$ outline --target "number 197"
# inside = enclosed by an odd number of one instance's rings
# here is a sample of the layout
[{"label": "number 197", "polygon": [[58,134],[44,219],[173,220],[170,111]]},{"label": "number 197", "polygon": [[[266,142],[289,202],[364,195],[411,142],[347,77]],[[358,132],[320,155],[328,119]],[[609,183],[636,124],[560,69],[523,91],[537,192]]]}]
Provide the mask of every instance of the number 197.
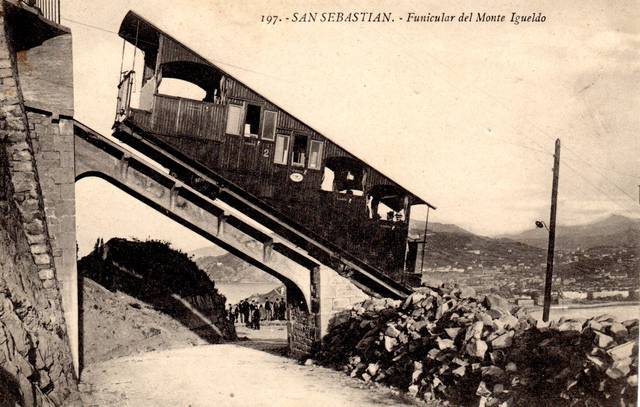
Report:
[{"label": "number 197", "polygon": [[269,24],[275,25],[278,20],[278,16],[276,15],[266,15],[268,16],[262,15],[261,18],[261,22]]}]

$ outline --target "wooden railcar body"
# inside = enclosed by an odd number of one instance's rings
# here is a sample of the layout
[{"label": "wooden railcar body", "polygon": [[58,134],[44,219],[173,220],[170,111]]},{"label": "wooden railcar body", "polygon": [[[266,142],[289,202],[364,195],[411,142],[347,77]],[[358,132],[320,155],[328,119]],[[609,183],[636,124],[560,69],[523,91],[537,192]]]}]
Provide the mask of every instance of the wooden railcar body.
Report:
[{"label": "wooden railcar body", "polygon": [[[117,121],[141,130],[149,138],[204,166],[239,186],[286,217],[396,281],[400,281],[405,269],[408,227],[412,205],[425,204],[433,207],[332,141],[305,124],[136,14],[131,11],[122,22],[119,35],[139,49],[144,57],[144,69],[141,75],[140,101],[137,107],[131,106],[132,72],[124,72],[119,88]],[[172,96],[158,91],[165,78],[179,79],[195,84],[205,92],[203,100]]]}]

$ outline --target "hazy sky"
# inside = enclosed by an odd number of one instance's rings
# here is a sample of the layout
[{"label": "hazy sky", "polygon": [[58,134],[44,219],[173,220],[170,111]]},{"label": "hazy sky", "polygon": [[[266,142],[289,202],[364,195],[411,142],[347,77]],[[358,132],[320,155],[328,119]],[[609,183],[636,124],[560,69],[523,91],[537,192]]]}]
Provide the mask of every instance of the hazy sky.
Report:
[{"label": "hazy sky", "polygon": [[[114,33],[130,8],[406,187],[438,207],[429,218],[434,221],[455,224],[481,234],[491,235],[530,228],[536,219],[548,220],[554,138],[562,139],[558,222],[566,224],[584,223],[612,213],[640,217],[639,193],[640,175],[640,57],[640,11],[636,1],[585,1],[579,3],[550,1],[502,2],[468,2],[249,1],[237,2],[200,0],[164,1],[98,1],[62,0],[62,23],[73,30],[76,118],[106,135],[111,132],[123,41]],[[124,198],[98,182],[86,180],[78,184],[78,220],[81,249],[98,235],[120,234],[145,237],[163,233],[174,237],[178,229],[140,206],[130,206]],[[290,16],[307,11],[390,11],[397,20],[409,12],[458,15],[463,12],[501,14],[542,12],[546,23],[400,23],[259,23],[262,15]],[[178,245],[202,247],[202,241],[184,237]],[[126,222],[123,214],[150,221]],[[100,214],[89,212],[100,204],[106,207]],[[424,217],[424,211],[413,211],[414,216]]]}]

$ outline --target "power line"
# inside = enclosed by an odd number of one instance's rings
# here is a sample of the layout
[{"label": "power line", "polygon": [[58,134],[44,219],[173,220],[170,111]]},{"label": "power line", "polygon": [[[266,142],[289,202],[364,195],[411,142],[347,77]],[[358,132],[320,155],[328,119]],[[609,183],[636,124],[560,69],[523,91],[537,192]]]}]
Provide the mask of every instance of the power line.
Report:
[{"label": "power line", "polygon": [[588,179],[579,171],[574,168],[565,161],[563,161],[563,164],[581,178],[589,185],[596,190],[605,196],[609,201],[613,203],[625,212],[632,213],[634,212],[634,210],[628,209],[622,206],[606,192],[602,189],[594,184]]},{"label": "power line", "polygon": [[[601,170],[627,177],[636,179],[640,179],[640,174],[635,175],[624,172],[621,172],[608,167],[596,165],[591,163],[592,164],[587,163],[592,167],[601,169]],[[572,157],[568,157],[568,159],[573,160],[576,162],[581,161],[583,161]]]},{"label": "power line", "polygon": [[554,155],[548,152],[528,146],[527,145],[515,142],[499,137],[495,137],[496,140],[501,141],[506,144],[508,144],[525,149],[529,151],[530,151],[548,156],[552,156]]},{"label": "power line", "polygon": [[114,34],[118,35],[118,33],[114,31],[97,26],[85,23],[75,20],[64,17],[60,19],[73,23],[93,29],[101,31],[107,33]]},{"label": "power line", "polygon": [[[513,113],[512,109],[498,98],[489,92],[480,87],[474,86],[470,92],[479,91],[494,101],[500,106],[506,110]],[[427,51],[423,50],[419,55],[425,55],[458,77],[463,77],[454,69]],[[509,125],[515,130],[540,148],[539,150],[521,145],[518,146],[545,154],[549,154],[543,151],[544,147],[534,139],[518,131],[513,125]],[[540,133],[553,141],[555,139],[534,122],[530,120],[525,116],[520,116]],[[587,161],[580,155],[567,146],[562,146],[569,152],[588,165],[597,172],[596,167]],[[614,182],[607,180],[617,189],[626,196],[630,198],[635,202],[635,198],[630,195]],[[443,80],[452,87],[462,93],[467,93],[469,89],[463,91],[460,87],[454,84],[447,78]],[[413,53],[407,55],[422,65],[425,65],[424,61],[420,61]],[[396,31],[399,36],[408,41],[408,39],[403,33]],[[531,102],[537,102],[528,96],[523,96]],[[622,174],[630,177],[639,178],[626,174]],[[516,143],[506,143],[517,145]],[[572,98],[575,98],[575,94]]]},{"label": "power line", "polygon": [[[288,82],[276,76],[240,66],[228,63],[214,59],[206,58],[210,61],[217,64],[226,66],[240,70],[260,75],[281,81]],[[114,31],[101,27],[85,23],[75,20],[64,17],[60,19],[83,26],[87,28],[94,29],[103,32],[120,36],[118,32]],[[157,44],[141,39],[138,39],[138,42],[156,46]]]},{"label": "power line", "polygon": [[[495,137],[497,140],[541,154],[550,155],[539,142],[516,129],[513,125],[508,125],[540,148],[536,148],[512,141],[508,141],[499,137]],[[63,20],[92,29],[119,36],[118,32],[101,27],[65,17],[62,17]],[[212,59],[212,62],[244,71],[253,73],[281,80],[280,78],[244,67]],[[604,178],[607,176],[597,170],[598,166],[592,164],[583,158],[569,147],[565,145],[564,148],[576,157],[571,159],[581,161]],[[496,97],[482,88],[474,87],[472,93],[479,91],[505,109],[512,112],[511,108]],[[430,53],[426,51],[422,53],[458,77],[462,76],[454,69]],[[521,117],[532,126],[537,131],[550,139],[554,139],[535,123],[524,116]],[[619,191],[635,203],[635,198],[628,193],[614,182],[607,180],[612,185]],[[609,168],[599,167],[607,171],[634,178],[640,178],[632,175],[618,172]],[[445,82],[458,91],[463,92],[461,88],[449,80],[445,78]],[[595,187],[592,183],[585,178],[580,172],[574,170],[577,174],[588,182],[591,186]],[[412,54],[408,54],[411,59],[421,62],[417,57]],[[400,32],[396,31],[403,39],[407,40],[406,36]],[[157,45],[140,39],[139,41],[148,44]],[[525,96],[530,102],[535,100]],[[599,192],[604,192],[598,188]],[[48,82],[55,83],[53,80]],[[572,98],[576,98],[575,94]]]},{"label": "power line", "polygon": [[[551,155],[551,154],[542,150],[542,146],[534,140],[530,138],[511,125],[510,126],[518,133],[531,140],[535,144],[541,148],[537,149],[517,142],[509,141],[499,137],[495,137],[498,139],[502,139],[503,142],[535,152],[547,155]],[[117,35],[119,36],[119,33],[105,28],[64,17],[62,19],[88,28],[98,30],[107,33]],[[262,75],[274,78],[279,80],[283,80],[268,74],[267,74],[250,69],[216,60],[211,58],[211,61],[215,63],[232,67],[237,69]],[[432,58],[442,65],[450,69],[447,65],[442,62],[432,55],[431,56]],[[137,41],[155,46],[156,44],[140,39]],[[460,91],[463,90],[448,81],[450,85]]]},{"label": "power line", "polygon": [[629,194],[615,183],[608,180],[605,174],[603,174],[595,169],[591,164],[585,161],[584,161],[586,164],[593,168],[597,172],[605,179],[607,179],[608,183],[614,187],[618,190],[623,194],[628,197],[635,203],[635,197],[634,197]]}]

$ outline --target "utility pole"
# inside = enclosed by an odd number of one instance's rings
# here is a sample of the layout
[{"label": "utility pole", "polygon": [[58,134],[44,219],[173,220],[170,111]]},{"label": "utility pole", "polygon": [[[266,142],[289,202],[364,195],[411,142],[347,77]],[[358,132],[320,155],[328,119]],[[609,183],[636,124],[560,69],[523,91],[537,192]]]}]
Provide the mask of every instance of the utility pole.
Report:
[{"label": "utility pole", "polygon": [[426,248],[426,243],[428,227],[429,215],[429,211],[430,207],[428,205],[427,207],[427,212],[424,231],[423,243],[421,257],[421,266],[420,270],[422,275],[424,263],[425,250]]},{"label": "utility pole", "polygon": [[557,201],[558,185],[560,158],[560,139],[556,139],[555,146],[552,192],[551,201],[550,221],[547,258],[547,264],[545,282],[545,286],[543,312],[543,321],[547,322],[549,318],[551,299],[555,245],[556,214],[557,208]]}]

